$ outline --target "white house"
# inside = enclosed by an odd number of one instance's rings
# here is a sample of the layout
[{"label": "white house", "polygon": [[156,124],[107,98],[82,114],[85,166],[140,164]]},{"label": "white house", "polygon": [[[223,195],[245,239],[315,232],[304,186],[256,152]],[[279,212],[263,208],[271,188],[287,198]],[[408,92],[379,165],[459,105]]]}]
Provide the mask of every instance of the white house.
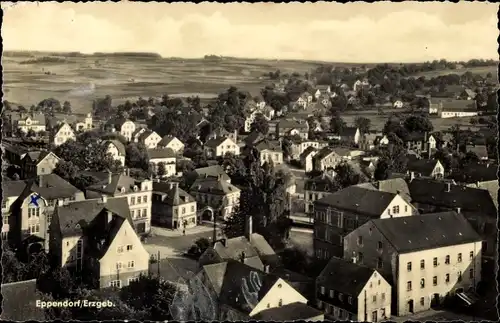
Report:
[{"label": "white house", "polygon": [[163,139],[154,131],[153,131],[148,130],[143,132],[139,137],[138,135],[137,141],[143,144],[149,149],[153,149],[157,148],[158,143]]},{"label": "white house", "polygon": [[207,157],[208,158],[223,157],[226,153],[230,153],[236,156],[240,155],[240,148],[231,138],[227,137],[217,137],[207,141],[204,146],[204,150]]},{"label": "white house", "polygon": [[164,136],[157,146],[159,148],[168,148],[172,149],[175,153],[179,153],[183,152],[185,145],[177,138],[173,136],[167,135],[168,136]]},{"label": "white house", "polygon": [[49,137],[51,144],[56,145],[54,146],[59,146],[63,144],[69,140],[75,140],[76,136],[75,137],[75,133],[69,124],[65,123],[62,123],[57,127],[50,133]]},{"label": "white house", "polygon": [[396,108],[403,108],[404,104],[401,100],[396,100],[395,102],[394,100],[393,107]]},{"label": "white house", "polygon": [[465,100],[448,100],[442,102],[442,108],[438,115],[442,118],[467,117],[471,117],[479,115],[479,113],[476,106],[475,101]]},{"label": "white house", "polygon": [[166,177],[175,176],[176,172],[176,164],[177,156],[174,151],[168,148],[161,149],[148,149],[147,151],[149,158],[149,162],[154,168],[158,173],[160,165],[162,163],[165,169],[165,173],[160,175]]},{"label": "white house", "polygon": [[104,142],[105,147],[107,147],[106,149],[107,153],[111,155],[113,159],[120,162],[123,167],[125,164],[126,151],[125,147],[120,141],[116,140],[109,140]]}]

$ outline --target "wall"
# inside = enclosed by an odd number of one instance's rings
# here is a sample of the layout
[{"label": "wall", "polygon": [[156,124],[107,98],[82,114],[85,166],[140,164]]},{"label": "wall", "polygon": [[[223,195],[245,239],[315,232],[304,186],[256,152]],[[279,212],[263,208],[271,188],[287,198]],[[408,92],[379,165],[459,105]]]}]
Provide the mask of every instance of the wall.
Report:
[{"label": "wall", "polygon": [[374,272],[361,292],[358,298],[358,313],[357,320],[362,321],[375,322],[373,312],[377,312],[376,315],[377,321],[381,321],[385,319],[389,319],[391,316],[391,294],[392,287],[378,272]]},{"label": "wall", "polygon": [[269,308],[274,308],[279,307],[280,300],[282,305],[286,305],[297,302],[307,304],[308,300],[282,279],[278,279],[276,282],[260,301],[253,309],[250,314],[250,316],[253,316],[260,312]]}]

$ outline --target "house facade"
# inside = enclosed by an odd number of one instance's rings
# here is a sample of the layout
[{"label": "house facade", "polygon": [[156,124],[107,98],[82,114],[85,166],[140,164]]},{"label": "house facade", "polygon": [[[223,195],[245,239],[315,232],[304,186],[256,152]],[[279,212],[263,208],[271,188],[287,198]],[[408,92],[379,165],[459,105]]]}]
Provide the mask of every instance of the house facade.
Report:
[{"label": "house facade", "polygon": [[217,137],[207,141],[204,146],[204,151],[207,158],[211,158],[222,157],[227,153],[234,154],[232,155],[239,156],[240,154],[240,148],[235,141],[228,137]]},{"label": "house facade", "polygon": [[342,160],[341,156],[338,155],[332,148],[328,147],[324,147],[316,153],[312,159],[313,161],[313,169],[319,171],[324,171],[335,168]]},{"label": "house facade", "polygon": [[13,128],[21,131],[24,133],[28,133],[30,130],[36,133],[43,132],[41,131],[46,131],[46,122],[45,115],[40,113],[29,113],[25,114],[23,113],[13,118]]},{"label": "house facade", "polygon": [[181,229],[193,227],[198,224],[197,209],[197,204],[194,198],[178,186],[178,182],[153,182],[152,220],[155,224],[172,229]]},{"label": "house facade", "polygon": [[217,178],[208,177],[197,179],[192,186],[189,193],[195,198],[199,209],[201,209],[208,206],[214,210],[216,214],[212,214],[212,216],[219,216],[226,219],[232,214],[234,209],[239,206],[239,202],[241,190],[240,189],[224,180],[220,177]]},{"label": "house facade", "polygon": [[163,139],[154,131],[150,131],[148,130],[144,132],[139,136],[138,137],[137,142],[141,143],[149,149],[153,149],[157,148],[158,143]]},{"label": "house facade", "polygon": [[51,174],[56,167],[60,160],[54,153],[45,151],[38,151],[36,152],[31,152],[27,153],[21,161],[21,178],[25,179],[29,178],[33,178],[40,175],[46,175]]},{"label": "house facade", "polygon": [[113,119],[107,122],[104,126],[106,130],[119,133],[129,141],[133,141],[132,140],[133,135],[137,128],[136,124],[130,120],[121,118],[116,118],[118,119]]},{"label": "house facade", "polygon": [[[176,175],[176,166],[177,154],[172,150],[168,148],[161,149],[157,148],[155,149],[148,149],[147,151],[149,158],[149,162],[152,167],[156,172],[158,176],[163,177],[170,177]],[[162,164],[163,166],[164,170],[161,170]]]},{"label": "house facade", "polygon": [[49,137],[50,143],[57,147],[65,143],[70,140],[75,140],[76,136],[74,131],[68,123],[61,123],[60,125],[50,132]]},{"label": "house facade", "polygon": [[104,143],[104,144],[106,148],[106,152],[112,156],[112,157],[115,161],[119,161],[122,166],[126,165],[125,164],[126,152],[125,146],[120,141],[116,140],[109,140]]},{"label": "house facade", "polygon": [[159,148],[168,148],[172,149],[175,153],[182,153],[184,150],[185,145],[176,137],[166,135],[168,136],[164,136],[157,146]]},{"label": "house facade", "polygon": [[312,147],[318,150],[328,146],[328,142],[324,141],[310,140],[291,140],[291,145],[290,149],[291,151],[290,158],[294,159],[295,160],[300,160],[301,155],[308,147]]}]

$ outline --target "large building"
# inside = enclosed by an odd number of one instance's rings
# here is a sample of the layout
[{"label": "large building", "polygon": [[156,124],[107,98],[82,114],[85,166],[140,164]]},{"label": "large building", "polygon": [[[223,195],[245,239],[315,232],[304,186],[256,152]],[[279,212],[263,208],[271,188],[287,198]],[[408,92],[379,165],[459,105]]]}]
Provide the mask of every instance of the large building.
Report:
[{"label": "large building", "polygon": [[334,256],[341,257],[343,253],[343,237],[364,223],[372,219],[383,218],[402,217],[406,217],[417,214],[416,210],[398,194],[368,189],[357,186],[352,186],[328,195],[314,202],[314,250],[316,257],[326,259]]},{"label": "large building", "polygon": [[197,209],[197,204],[195,199],[190,195],[179,187],[179,182],[153,182],[152,205],[152,220],[155,224],[172,229],[181,229],[193,227],[198,224]]},{"label": "large building", "polygon": [[470,288],[474,289],[481,279],[481,238],[470,225],[464,217],[454,212],[439,213],[405,217],[374,219],[364,224],[346,236],[344,240],[344,258],[348,261],[354,260],[359,263],[375,269],[382,274],[393,287],[394,298],[392,312],[398,316],[402,316],[430,309],[431,305],[438,305],[447,297],[467,292]]}]

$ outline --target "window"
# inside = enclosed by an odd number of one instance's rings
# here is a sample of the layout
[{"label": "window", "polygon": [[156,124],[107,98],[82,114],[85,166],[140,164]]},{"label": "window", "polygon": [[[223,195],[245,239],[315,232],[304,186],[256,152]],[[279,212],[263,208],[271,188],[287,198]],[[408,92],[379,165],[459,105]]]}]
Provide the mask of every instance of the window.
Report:
[{"label": "window", "polygon": [[462,253],[458,253],[457,258],[457,262],[461,263],[462,261]]},{"label": "window", "polygon": [[445,282],[448,283],[450,282],[450,278],[449,274],[446,274],[445,277]]},{"label": "window", "polygon": [[437,276],[434,276],[433,279],[433,286],[437,286],[437,280],[438,280]]},{"label": "window", "polygon": [[412,283],[413,282],[409,281],[407,283],[407,291],[411,291],[412,289]]},{"label": "window", "polygon": [[372,300],[373,303],[376,303],[377,299],[377,295],[373,295]]},{"label": "window", "polygon": [[131,197],[131,203],[130,201],[131,205],[135,205],[135,197]]},{"label": "window", "polygon": [[405,206],[405,212],[409,211],[408,210],[408,206],[406,204]]},{"label": "window", "polygon": [[134,218],[135,218],[135,210],[131,210],[131,217]]},{"label": "window", "polygon": [[148,196],[146,195],[144,196],[143,197],[143,203],[147,203],[148,199]]},{"label": "window", "polygon": [[319,300],[318,301],[317,305],[319,309],[322,309],[323,307],[323,302]]},{"label": "window", "polygon": [[412,271],[412,263],[411,262],[407,262],[407,271],[410,272]]},{"label": "window", "polygon": [[339,309],[339,318],[342,318],[344,314],[343,310],[341,309]]},{"label": "window", "polygon": [[334,291],[332,290],[329,291],[330,297],[331,298],[335,297],[334,296]]},{"label": "window", "polygon": [[474,253],[472,250],[470,253],[469,259],[470,258],[471,261],[474,257]]},{"label": "window", "polygon": [[110,287],[119,288],[121,288],[121,280],[115,280],[110,282]]},{"label": "window", "polygon": [[395,214],[399,214],[400,209],[399,206],[394,206],[393,209],[393,213]]},{"label": "window", "polygon": [[138,196],[137,199],[137,204],[141,204],[141,196]]},{"label": "window", "polygon": [[116,264],[116,268],[119,269],[123,268],[122,267],[122,263],[121,262],[117,262]]},{"label": "window", "polygon": [[342,296],[345,296],[341,293],[339,293],[339,300],[342,301],[343,301],[344,297]]},{"label": "window", "polygon": [[127,251],[131,251],[133,249],[133,245],[127,245],[126,249],[127,247]]},{"label": "window", "polygon": [[385,293],[382,293],[381,296],[382,301],[385,301]]},{"label": "window", "polygon": [[132,278],[128,278],[128,283],[130,284],[132,282],[137,281],[140,279],[137,277],[130,277]]},{"label": "window", "polygon": [[350,296],[348,296],[348,303],[352,305],[353,304],[352,301],[353,303],[353,298]]},{"label": "window", "polygon": [[473,279],[474,277],[474,271],[475,270],[471,269],[469,271],[469,279]]},{"label": "window", "polygon": [[143,209],[142,212],[142,217],[147,217],[147,209]]},{"label": "window", "polygon": [[47,214],[47,223],[50,224],[52,218],[52,214]]},{"label": "window", "polygon": [[195,212],[195,207],[193,206],[191,206],[191,212]]},{"label": "window", "polygon": [[438,266],[438,259],[439,258],[435,257],[433,259],[433,266],[436,267]]},{"label": "window", "polygon": [[280,299],[278,305],[279,306],[281,307],[283,303],[282,299]]},{"label": "window", "polygon": [[31,207],[29,208],[28,209],[28,218],[34,217],[36,217],[34,216],[39,217],[40,213],[40,209],[39,208]]},{"label": "window", "polygon": [[325,293],[325,288],[326,287],[322,286],[320,288],[320,292],[323,296]]},{"label": "window", "polygon": [[462,281],[462,272],[460,271],[459,270],[457,274],[458,278],[457,276],[457,281],[460,282]]},{"label": "window", "polygon": [[10,224],[9,223],[9,219],[7,215],[4,215],[2,220],[4,225]]},{"label": "window", "polygon": [[361,263],[363,262],[363,253],[359,252],[358,253],[358,262]]},{"label": "window", "polygon": [[379,257],[377,261],[377,268],[379,269],[383,268],[383,261],[381,257]]},{"label": "window", "polygon": [[426,298],[422,297],[420,299],[420,305],[423,306],[425,305],[425,299]]},{"label": "window", "polygon": [[446,255],[445,260],[445,264],[450,264],[450,256],[448,255]]},{"label": "window", "polygon": [[362,246],[363,244],[363,237],[361,236],[359,236],[357,240],[357,242],[358,246]]},{"label": "window", "polygon": [[8,234],[8,232],[4,232],[6,231],[2,232],[1,233],[1,239],[3,240],[7,240]]},{"label": "window", "polygon": [[423,277],[420,281],[420,286],[421,288],[425,288],[425,280]]},{"label": "window", "polygon": [[382,241],[378,241],[377,245],[377,249],[380,251],[383,249],[383,245]]},{"label": "window", "polygon": [[39,233],[40,231],[39,224],[33,224],[29,226],[30,230],[30,234],[32,234]]},{"label": "window", "polygon": [[420,263],[420,269],[425,269],[425,260],[421,260]]},{"label": "window", "polygon": [[118,253],[122,253],[123,251],[123,246],[119,246],[118,248],[117,246],[117,251]]},{"label": "window", "polygon": [[127,265],[128,268],[134,268],[135,264],[133,260],[131,261],[129,261]]},{"label": "window", "polygon": [[186,211],[185,207],[182,207],[182,214],[185,214],[186,212]]}]

